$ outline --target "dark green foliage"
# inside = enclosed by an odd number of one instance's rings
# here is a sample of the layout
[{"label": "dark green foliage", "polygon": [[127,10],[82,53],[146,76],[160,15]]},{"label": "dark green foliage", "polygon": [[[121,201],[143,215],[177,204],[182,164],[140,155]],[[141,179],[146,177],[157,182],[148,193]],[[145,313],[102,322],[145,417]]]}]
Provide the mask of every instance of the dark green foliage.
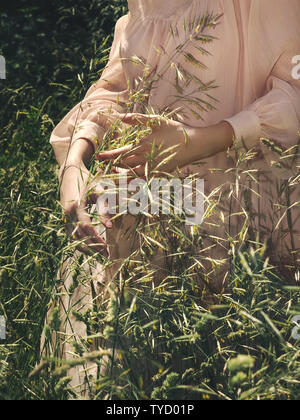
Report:
[{"label": "dark green foliage", "polygon": [[0,80],[0,314],[7,318],[7,346],[0,342],[0,399],[51,398],[51,395],[36,395],[34,391],[28,391],[28,375],[38,360],[40,338],[47,306],[61,260],[61,249],[65,242],[64,228],[60,223],[61,217],[56,176],[56,164],[49,139],[53,127],[68,110],[81,100],[92,81],[96,80],[105,64],[116,20],[126,12],[126,1],[93,0],[88,2],[84,0],[44,1],[13,0],[0,5],[0,55],[6,56],[7,80]]}]

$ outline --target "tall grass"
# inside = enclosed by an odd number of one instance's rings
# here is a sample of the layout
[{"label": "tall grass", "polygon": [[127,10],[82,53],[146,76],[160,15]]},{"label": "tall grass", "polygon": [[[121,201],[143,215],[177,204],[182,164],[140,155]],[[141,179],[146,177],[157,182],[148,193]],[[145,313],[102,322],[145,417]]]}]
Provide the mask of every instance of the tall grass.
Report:
[{"label": "tall grass", "polygon": [[[75,252],[76,243],[70,243],[66,236],[59,201],[58,185],[55,175],[57,169],[48,141],[51,130],[65,111],[81,99],[87,86],[98,78],[97,73],[103,66],[107,41],[97,43],[91,60],[82,59],[80,77],[70,83],[56,83],[40,94],[28,83],[18,88],[4,84],[1,95],[5,100],[1,109],[1,162],[0,179],[1,191],[0,214],[0,313],[7,319],[7,340],[0,343],[0,394],[2,399],[64,399],[82,397],[81,388],[70,389],[70,369],[81,368],[86,390],[83,397],[93,399],[182,399],[251,400],[266,399],[297,400],[300,396],[299,342],[294,338],[292,317],[300,313],[300,288],[290,284],[290,279],[282,277],[270,263],[265,246],[249,234],[250,216],[244,211],[245,224],[232,244],[226,289],[211,290],[206,277],[202,275],[202,260],[199,252],[203,247],[203,230],[199,228],[186,229],[181,216],[173,215],[163,218],[140,216],[135,219],[135,235],[127,245],[132,251],[127,258],[116,261],[105,260],[97,256],[88,258]],[[255,157],[253,152],[237,155],[232,165],[232,182],[229,187],[229,197],[241,199],[244,187],[238,183],[240,174],[247,172],[247,163]],[[142,125],[130,130],[125,130],[116,123],[106,137],[103,147],[115,147],[114,129],[122,136],[122,141],[125,145],[147,128]],[[62,323],[68,326],[68,320],[85,327],[86,336],[62,335]],[[178,96],[185,100],[181,85],[189,86],[193,79],[182,68],[177,68]],[[216,202],[218,190],[207,205],[205,220],[209,224],[211,215],[222,217]],[[145,92],[139,85],[138,92],[131,92],[129,109],[144,105]],[[113,272],[108,283],[99,285],[94,277],[100,265]],[[189,104],[197,114],[210,108],[213,98],[203,102]],[[73,356],[62,360],[61,346],[66,340],[72,348]],[[45,336],[46,359],[41,361],[39,344],[42,330]],[[158,270],[152,260],[158,256],[165,260],[165,271]],[[87,304],[75,300],[82,292],[92,296],[92,301]],[[212,253],[210,262],[216,271],[221,264]],[[44,320],[50,304],[53,310],[45,328]],[[296,172],[288,183],[297,184],[300,174]],[[65,262],[69,270],[69,284],[65,285]],[[94,161],[90,172],[95,175],[99,169]],[[202,89],[203,95],[213,88],[212,84]],[[70,64],[70,77],[78,72]],[[195,23],[186,29],[200,31]],[[120,8],[115,8],[114,16],[123,12]],[[251,172],[247,175],[251,180],[258,175]],[[110,167],[100,169],[110,175]],[[69,307],[61,309],[64,302],[69,302]],[[209,40],[199,36],[199,42]],[[133,247],[138,238],[139,248]]]}]

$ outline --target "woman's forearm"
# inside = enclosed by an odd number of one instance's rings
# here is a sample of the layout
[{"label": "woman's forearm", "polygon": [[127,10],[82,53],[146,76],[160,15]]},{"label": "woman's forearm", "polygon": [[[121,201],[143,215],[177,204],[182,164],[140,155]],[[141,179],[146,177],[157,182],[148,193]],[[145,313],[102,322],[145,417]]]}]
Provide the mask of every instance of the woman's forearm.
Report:
[{"label": "woman's forearm", "polygon": [[[227,121],[223,121],[218,124],[202,128],[191,128],[187,130],[188,138],[188,143],[183,147],[184,151],[181,155],[184,159],[183,166],[213,156],[220,152],[225,151],[233,145],[234,131],[231,125]],[[87,167],[94,153],[94,145],[87,139],[78,139],[72,144],[65,165],[81,165],[82,163]],[[189,149],[185,149],[187,145]]]},{"label": "woman's forearm", "polygon": [[234,131],[231,125],[227,121],[223,121],[219,123],[219,124],[203,128],[193,129],[190,138],[192,154],[192,158],[193,162],[213,156],[220,152],[225,151],[233,145]]},{"label": "woman's forearm", "polygon": [[78,139],[71,145],[70,149],[66,163],[67,165],[72,164],[79,164],[83,162],[87,167],[94,153],[94,148],[92,144],[89,140],[85,139]]},{"label": "woman's forearm", "polygon": [[[134,168],[135,175],[145,176],[145,167],[154,145],[158,146],[159,153],[155,162],[156,168],[163,172],[171,173],[177,168],[181,168],[215,155],[220,152],[225,151],[233,145],[234,131],[231,125],[227,122],[223,121],[216,125],[202,128],[189,127],[178,122],[172,121],[162,123],[159,127],[153,127],[152,133],[141,140],[138,147],[131,145],[100,153],[97,158],[102,161],[112,161],[120,157],[122,157],[117,164],[131,172]],[[169,152],[172,148],[174,151],[169,161],[165,162],[164,150]],[[126,122],[134,125],[136,116],[127,116]],[[151,117],[138,114],[138,119],[147,121],[151,120]]]}]

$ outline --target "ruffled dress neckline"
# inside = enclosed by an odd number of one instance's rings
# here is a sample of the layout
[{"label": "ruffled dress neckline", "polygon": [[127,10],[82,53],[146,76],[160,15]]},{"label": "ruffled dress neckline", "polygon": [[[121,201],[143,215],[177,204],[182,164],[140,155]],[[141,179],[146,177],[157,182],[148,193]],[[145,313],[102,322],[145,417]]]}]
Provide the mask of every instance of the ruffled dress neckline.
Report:
[{"label": "ruffled dress neckline", "polygon": [[128,5],[131,15],[137,15],[144,19],[151,18],[171,19],[174,18],[174,15],[179,15],[181,14],[190,7],[191,7],[195,0],[128,0]]}]

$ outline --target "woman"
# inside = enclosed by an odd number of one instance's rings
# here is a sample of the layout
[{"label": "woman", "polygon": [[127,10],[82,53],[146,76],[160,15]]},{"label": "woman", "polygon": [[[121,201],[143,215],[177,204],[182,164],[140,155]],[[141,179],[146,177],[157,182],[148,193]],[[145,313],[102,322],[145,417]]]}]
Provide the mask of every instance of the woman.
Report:
[{"label": "woman", "polygon": [[[115,221],[105,216],[102,220],[106,230],[106,240],[91,224],[91,217],[78,202],[78,197],[84,204],[88,174],[87,166],[113,120],[118,118],[127,126],[144,123],[163,111],[176,112],[173,118],[156,126],[136,147],[128,146],[100,153],[98,157],[104,163],[118,158],[118,171],[133,173],[139,178],[145,175],[146,156],[155,140],[162,150],[175,146],[177,154],[160,169],[169,173],[181,168],[181,174],[195,173],[205,181],[205,194],[219,203],[218,211],[201,226],[204,240],[203,253],[199,252],[200,267],[213,290],[221,290],[226,282],[231,249],[241,232],[262,244],[267,241],[267,254],[275,265],[292,281],[295,277],[295,268],[299,263],[300,234],[299,205],[291,205],[299,201],[299,185],[295,182],[290,186],[288,181],[296,174],[295,148],[299,141],[300,117],[300,81],[295,75],[295,57],[300,54],[300,0],[163,0],[128,0],[129,13],[117,22],[114,40],[108,64],[99,82],[91,87],[82,103],[78,105],[61,121],[52,134],[51,142],[61,169],[61,201],[66,214],[76,225],[76,239],[85,241],[80,249],[88,254],[91,249],[120,262],[129,255],[128,239],[135,228],[133,216],[126,216]],[[200,119],[191,101],[186,100],[189,93],[197,91],[197,82],[206,87],[209,112],[201,112]],[[140,89],[141,79],[145,85],[149,73],[153,79],[147,86],[147,102],[142,105],[136,104],[128,115],[127,105],[135,88]],[[225,171],[233,166],[235,155],[250,150],[256,153],[246,163],[247,171]],[[64,329],[70,335],[85,335],[84,325],[73,319],[73,327]],[[98,265],[98,279],[95,283],[95,288],[99,287],[99,276],[105,282],[114,275],[110,270],[103,272]],[[91,302],[89,288],[79,290],[73,302],[84,295],[84,306]],[[293,158],[287,152],[277,165],[271,161],[278,161],[277,146],[284,152],[293,147]],[[244,189],[230,196],[236,176]],[[163,276],[164,260],[158,255],[154,263]],[[285,184],[288,193],[277,195],[281,184]],[[215,20],[203,28],[209,20],[199,20],[207,14]],[[174,55],[177,45],[185,45],[183,51]],[[246,191],[248,216],[245,216],[246,203],[241,201]],[[261,138],[271,139],[273,147],[268,146]],[[246,219],[250,226],[247,232],[242,231]],[[221,197],[218,188],[221,184],[224,188]],[[212,258],[219,261],[217,265],[211,263]],[[184,85],[185,76],[190,81]]]}]

